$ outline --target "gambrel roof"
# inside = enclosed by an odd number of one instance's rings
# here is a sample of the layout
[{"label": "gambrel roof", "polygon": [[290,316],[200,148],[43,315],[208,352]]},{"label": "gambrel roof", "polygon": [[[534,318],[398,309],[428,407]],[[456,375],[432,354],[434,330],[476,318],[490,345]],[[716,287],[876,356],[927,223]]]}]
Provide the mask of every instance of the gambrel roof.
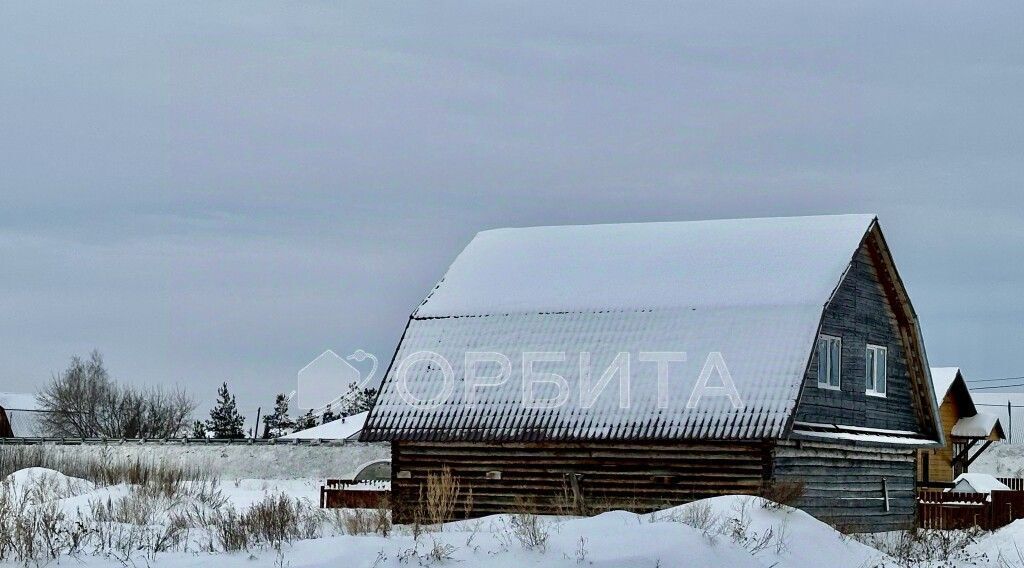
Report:
[{"label": "gambrel roof", "polygon": [[[363,433],[364,440],[712,439],[755,439],[783,437],[788,431],[825,307],[867,234],[878,229],[874,215],[829,216],[501,229],[478,233],[411,317]],[[565,360],[540,364],[537,368],[563,377],[569,387],[569,402],[556,408],[530,408],[524,405],[522,354],[565,352]],[[629,403],[623,406],[615,379],[591,405],[583,403],[580,385],[580,352],[590,353],[593,383],[621,351],[631,353]],[[511,376],[500,384],[466,392],[464,380],[466,352],[500,352],[509,358]],[[701,372],[718,352],[744,404],[736,409],[727,397],[704,397],[694,409],[686,404]],[[660,393],[657,363],[640,361],[640,352],[684,351],[688,360],[670,365],[668,388]],[[432,363],[403,367],[400,363],[419,351],[442,356],[451,369]],[[721,368],[716,368],[708,385],[721,385]],[[559,392],[547,383],[535,398]],[[445,390],[445,371],[455,382]],[[485,375],[501,369],[496,362]]]}]

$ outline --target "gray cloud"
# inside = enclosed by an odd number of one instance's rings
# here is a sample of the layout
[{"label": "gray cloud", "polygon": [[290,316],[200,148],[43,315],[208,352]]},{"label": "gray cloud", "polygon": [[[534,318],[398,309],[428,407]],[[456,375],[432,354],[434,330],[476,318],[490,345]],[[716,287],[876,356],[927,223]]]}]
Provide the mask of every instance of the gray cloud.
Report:
[{"label": "gray cloud", "polygon": [[195,4],[140,5],[7,3],[0,5],[0,180],[1,346],[0,370],[9,390],[31,390],[74,353],[99,347],[119,377],[146,383],[178,382],[210,399],[219,380],[237,383],[245,407],[268,402],[273,392],[293,389],[295,371],[325,348],[347,352],[360,346],[388,358],[410,312],[474,232],[498,226],[872,211],[879,213],[923,321],[931,362],[962,365],[972,377],[1018,375],[1024,370],[1015,354],[1024,335],[1021,265],[1024,57],[1017,28],[1023,12],[1018,6],[900,5],[727,5],[623,7],[508,3],[479,5]]}]

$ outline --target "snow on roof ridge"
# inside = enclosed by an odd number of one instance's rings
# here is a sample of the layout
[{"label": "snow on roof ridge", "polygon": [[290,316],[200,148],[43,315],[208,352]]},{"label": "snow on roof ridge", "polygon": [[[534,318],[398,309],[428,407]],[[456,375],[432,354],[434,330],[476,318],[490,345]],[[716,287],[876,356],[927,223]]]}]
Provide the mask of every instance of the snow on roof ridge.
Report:
[{"label": "snow on roof ridge", "polygon": [[537,225],[496,227],[479,231],[475,235],[497,232],[539,229],[582,228],[599,227],[619,227],[665,225],[698,224],[711,223],[749,221],[771,221],[840,218],[854,218],[872,220],[878,218],[877,214],[871,213],[843,213],[840,214],[802,215],[780,216],[746,217],[734,218],[730,217],[671,221],[641,221],[602,223],[594,223]]},{"label": "snow on roof ridge", "polygon": [[416,318],[534,312],[591,312],[601,310],[791,305],[823,305],[837,286],[859,243],[877,218],[873,213],[811,216],[640,223],[550,226],[494,229],[479,232],[452,263],[447,272],[413,314]]}]

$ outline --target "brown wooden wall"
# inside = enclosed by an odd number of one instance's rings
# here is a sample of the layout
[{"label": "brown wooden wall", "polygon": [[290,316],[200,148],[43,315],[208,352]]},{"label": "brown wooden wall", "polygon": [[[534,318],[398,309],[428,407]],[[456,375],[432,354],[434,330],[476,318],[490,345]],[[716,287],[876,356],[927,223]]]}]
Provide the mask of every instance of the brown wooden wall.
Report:
[{"label": "brown wooden wall", "polygon": [[[422,485],[424,492],[428,472],[438,472],[443,464],[449,467],[461,486],[459,512],[467,495],[472,491],[472,517],[525,509],[544,514],[572,514],[574,505],[572,486],[566,474],[578,474],[587,514],[612,510],[653,511],[703,498],[727,494],[752,494],[757,492],[769,468],[770,447],[760,442],[704,443],[620,443],[603,442],[581,443],[466,443],[394,442],[392,446],[392,500],[396,522],[412,522]],[[501,479],[487,479],[487,472],[501,472]]]}]

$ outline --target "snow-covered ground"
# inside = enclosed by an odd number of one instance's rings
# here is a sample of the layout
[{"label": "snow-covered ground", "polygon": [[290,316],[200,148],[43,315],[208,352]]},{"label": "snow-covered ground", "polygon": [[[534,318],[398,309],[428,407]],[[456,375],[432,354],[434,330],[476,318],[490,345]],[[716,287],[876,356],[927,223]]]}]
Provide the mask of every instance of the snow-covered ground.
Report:
[{"label": "snow-covered ground", "polygon": [[970,468],[971,472],[982,473],[988,473],[998,477],[1024,477],[1024,444],[1011,444],[1004,442],[996,442],[982,453]]},{"label": "snow-covered ground", "polygon": [[[320,479],[263,480],[257,479],[197,480],[171,493],[156,483],[147,489],[123,483],[108,485],[70,477],[41,467],[15,471],[0,486],[0,552],[12,540],[3,536],[14,532],[9,508],[45,511],[31,517],[35,533],[43,530],[41,523],[64,523],[65,529],[51,531],[59,542],[68,542],[69,534],[89,544],[53,560],[43,560],[37,563],[87,566],[251,567],[256,566],[395,568],[405,566],[456,566],[489,568],[585,566],[650,568],[686,566],[863,568],[889,566],[965,567],[969,566],[1024,567],[1024,520],[992,533],[936,532],[913,535],[898,533],[850,537],[800,511],[747,496],[717,497],[643,516],[619,511],[586,518],[501,515],[453,523],[415,534],[412,526],[394,526],[386,536],[353,529],[346,519],[357,512],[325,512],[316,508]],[[307,536],[285,538],[280,546],[255,541],[235,552],[224,552],[222,529],[253,511],[284,495]],[[99,540],[128,538],[138,548],[132,552],[95,545]],[[6,565],[20,565],[8,552]],[[175,526],[185,531],[171,538]]]},{"label": "snow-covered ground", "polygon": [[[800,511],[768,506],[762,499],[751,497],[722,497],[646,515],[616,511],[589,518],[559,518],[507,514],[447,524],[440,529],[414,535],[410,527],[394,527],[388,536],[345,533],[345,527],[322,515],[314,538],[294,540],[281,546],[258,545],[239,552],[209,552],[218,538],[196,526],[185,542],[168,552],[95,552],[84,550],[76,554],[73,563],[88,566],[157,565],[178,567],[193,566],[296,566],[398,567],[408,565],[449,565],[499,567],[539,566],[544,567],[580,565],[614,567],[730,566],[738,567],[830,565],[838,568],[868,566],[883,557],[877,551],[845,536]],[[104,505],[130,499],[136,489],[122,484],[105,487],[39,467],[15,472],[5,482],[8,494],[21,495],[52,487],[46,500],[70,520]],[[314,513],[318,480],[267,481],[244,480],[218,483],[216,489],[224,500],[220,507],[243,511],[277,494],[305,501]],[[158,534],[162,525],[173,525],[175,512],[210,503],[189,494],[175,497],[144,521]],[[91,530],[98,525],[95,515],[82,522]],[[136,537],[142,548],[151,544],[149,537]],[[127,524],[120,517],[113,524]]]}]

